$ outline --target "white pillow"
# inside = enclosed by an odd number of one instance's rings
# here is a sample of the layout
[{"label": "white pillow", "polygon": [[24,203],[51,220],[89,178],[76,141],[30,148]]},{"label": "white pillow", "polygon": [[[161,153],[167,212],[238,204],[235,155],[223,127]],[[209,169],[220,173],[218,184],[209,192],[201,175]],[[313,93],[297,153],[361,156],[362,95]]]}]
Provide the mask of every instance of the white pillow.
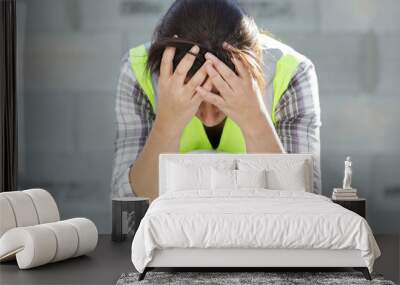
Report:
[{"label": "white pillow", "polygon": [[280,170],[268,170],[267,173],[268,188],[274,190],[304,191],[305,192],[307,188],[307,181],[305,176],[304,167],[300,166],[295,168]]},{"label": "white pillow", "polygon": [[267,173],[267,188],[273,190],[307,191],[310,188],[308,176],[309,172],[309,168],[306,162],[287,158],[278,158],[265,160],[256,158],[254,159],[238,160],[238,168],[241,170],[259,170],[266,169]]},{"label": "white pillow", "polygon": [[267,172],[264,168],[263,170],[236,170],[236,176],[237,186],[239,189],[242,188],[267,188]]},{"label": "white pillow", "polygon": [[228,190],[236,190],[236,170],[230,169],[218,169],[213,167],[212,170],[212,189],[215,190],[223,190],[221,189]]},{"label": "white pillow", "polygon": [[197,189],[211,189],[211,167],[205,166],[203,167],[190,165],[178,164],[170,162],[168,163],[167,176],[167,187],[168,191],[181,191]]},{"label": "white pillow", "polygon": [[213,190],[236,190],[242,188],[267,188],[267,181],[266,170],[240,170],[220,169],[212,168],[212,186]]}]

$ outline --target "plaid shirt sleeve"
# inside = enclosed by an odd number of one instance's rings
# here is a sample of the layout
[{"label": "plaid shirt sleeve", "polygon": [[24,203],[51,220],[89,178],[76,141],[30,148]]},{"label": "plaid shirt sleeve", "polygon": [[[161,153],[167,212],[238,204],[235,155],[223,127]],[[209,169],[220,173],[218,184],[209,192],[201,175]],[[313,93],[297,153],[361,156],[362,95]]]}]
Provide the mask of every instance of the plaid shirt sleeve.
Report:
[{"label": "plaid shirt sleeve", "polygon": [[313,154],[314,162],[313,177],[314,175],[314,193],[321,193],[320,153],[320,134],[319,130],[321,125],[320,116],[320,108],[319,99],[318,82],[314,66],[308,59],[301,62],[295,74],[292,78],[286,91],[283,95],[276,110],[276,114],[277,122],[275,127],[278,135],[287,153],[309,153]]},{"label": "plaid shirt sleeve", "polygon": [[122,60],[122,65],[117,87],[116,101],[115,108],[116,116],[115,127],[116,131],[114,143],[114,160],[111,186],[112,190],[111,197],[124,197],[135,196],[129,180],[129,173],[131,167],[144,146],[151,129],[155,116],[149,101],[139,86],[138,86],[127,55],[127,53]]},{"label": "plaid shirt sleeve", "polygon": [[[138,86],[126,54],[122,61],[122,66],[117,88],[115,111],[116,111],[116,135],[114,143],[114,161],[112,179],[112,197],[120,197],[135,196],[129,180],[129,172],[131,167],[144,146],[151,129],[155,116],[149,101],[144,93]],[[288,88],[280,100],[276,113],[277,123],[275,127],[285,150],[289,153],[312,153],[315,159],[314,170],[314,191],[320,194],[320,168],[319,164],[320,150],[320,139],[319,135],[320,115],[317,78],[314,67],[310,62],[304,61],[299,66],[298,70],[291,80]]]}]

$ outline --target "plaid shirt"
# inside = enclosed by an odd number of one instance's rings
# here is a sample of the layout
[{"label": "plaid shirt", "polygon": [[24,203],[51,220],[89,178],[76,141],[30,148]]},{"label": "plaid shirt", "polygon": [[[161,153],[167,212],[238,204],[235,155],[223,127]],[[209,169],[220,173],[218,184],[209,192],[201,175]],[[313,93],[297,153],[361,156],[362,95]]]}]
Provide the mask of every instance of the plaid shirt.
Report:
[{"label": "plaid shirt", "polygon": [[[297,69],[279,103],[276,112],[277,121],[275,128],[284,148],[287,153],[312,153],[314,157],[314,192],[321,193],[320,161],[320,138],[319,129],[321,125],[319,99],[318,83],[314,66],[311,61],[304,57]],[[116,102],[116,135],[114,145],[114,160],[112,180],[112,197],[122,197],[135,195],[129,181],[129,171],[145,144],[155,119],[155,115],[147,97],[137,83],[128,58],[127,53],[122,60],[122,66],[117,89]],[[157,83],[157,78],[153,74],[153,82]]]}]

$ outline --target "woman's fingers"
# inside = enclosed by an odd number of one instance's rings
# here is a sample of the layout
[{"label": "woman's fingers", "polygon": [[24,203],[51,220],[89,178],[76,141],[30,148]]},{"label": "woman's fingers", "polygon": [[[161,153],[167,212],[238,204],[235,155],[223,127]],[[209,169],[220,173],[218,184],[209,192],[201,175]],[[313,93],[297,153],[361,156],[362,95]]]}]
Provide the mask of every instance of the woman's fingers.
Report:
[{"label": "woman's fingers", "polygon": [[217,94],[211,92],[207,90],[201,86],[197,86],[199,87],[196,87],[196,90],[201,96],[204,100],[214,105],[223,111],[225,110],[225,104],[226,106],[224,99]]},{"label": "woman's fingers", "polygon": [[250,80],[251,79],[251,75],[249,71],[245,66],[241,59],[233,55],[233,62],[237,71],[238,71],[240,77],[246,80]]},{"label": "woman's fingers", "polygon": [[[232,56],[232,62],[233,62],[238,73],[241,78],[249,79],[251,76],[248,70],[240,58],[234,54]],[[234,50],[233,46],[226,42],[223,43],[223,48],[229,51],[230,51]]]},{"label": "woman's fingers", "polygon": [[162,56],[160,70],[160,77],[163,78],[169,78],[173,73],[173,60],[175,53],[176,48],[174,47],[167,47],[164,51]]},{"label": "woman's fingers", "polygon": [[223,79],[227,82],[232,89],[237,88],[238,82],[237,83],[238,78],[234,71],[232,70],[223,62],[214,55],[209,52],[205,53],[205,58],[211,60],[216,69],[221,75]]},{"label": "woman's fingers", "polygon": [[202,85],[208,74],[207,73],[206,68],[207,62],[205,62],[200,68],[193,76],[186,85],[187,91],[187,93],[193,94],[195,92],[195,88],[198,86]]},{"label": "woman's fingers", "polygon": [[206,67],[207,73],[213,84],[218,90],[219,91],[221,96],[224,97],[225,97],[229,96],[233,94],[233,92],[231,88],[227,83],[221,76],[219,72],[213,67],[213,65],[208,64]]},{"label": "woman's fingers", "polygon": [[205,82],[202,86],[202,87],[208,91],[211,91],[213,86],[212,82],[210,78],[211,77],[208,77]]},{"label": "woman's fingers", "polygon": [[197,108],[198,108],[203,100],[203,98],[201,94],[197,92],[196,92],[192,98],[191,99],[191,104]]},{"label": "woman's fingers", "polygon": [[182,59],[179,63],[174,73],[174,76],[177,81],[177,82],[181,87],[183,85],[186,78],[188,72],[192,66],[194,62],[199,51],[199,47],[195,44],[190,50]]}]

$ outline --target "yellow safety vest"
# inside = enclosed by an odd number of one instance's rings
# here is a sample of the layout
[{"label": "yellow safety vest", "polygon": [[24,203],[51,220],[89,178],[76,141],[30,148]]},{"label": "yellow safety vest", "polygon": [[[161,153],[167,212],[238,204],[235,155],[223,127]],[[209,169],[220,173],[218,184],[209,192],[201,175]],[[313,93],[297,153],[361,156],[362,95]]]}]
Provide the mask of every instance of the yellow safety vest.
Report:
[{"label": "yellow safety vest", "polygon": [[[271,114],[271,118],[274,125],[276,124],[276,118],[275,113],[280,99],[286,90],[293,75],[300,61],[298,57],[293,53],[284,53],[279,49],[280,56],[275,63],[275,73],[273,81],[273,97]],[[156,112],[155,99],[155,93],[153,88],[151,74],[146,70],[146,66],[148,57],[147,49],[144,45],[140,45],[131,49],[129,53],[129,60],[137,81],[149,100],[154,112]],[[184,129],[180,141],[180,152],[183,153],[199,150],[213,150],[212,146],[208,138],[201,120],[194,116]],[[235,153],[246,153],[246,146],[244,137],[240,127],[227,116],[223,129],[219,144],[216,151],[220,152]]]}]

